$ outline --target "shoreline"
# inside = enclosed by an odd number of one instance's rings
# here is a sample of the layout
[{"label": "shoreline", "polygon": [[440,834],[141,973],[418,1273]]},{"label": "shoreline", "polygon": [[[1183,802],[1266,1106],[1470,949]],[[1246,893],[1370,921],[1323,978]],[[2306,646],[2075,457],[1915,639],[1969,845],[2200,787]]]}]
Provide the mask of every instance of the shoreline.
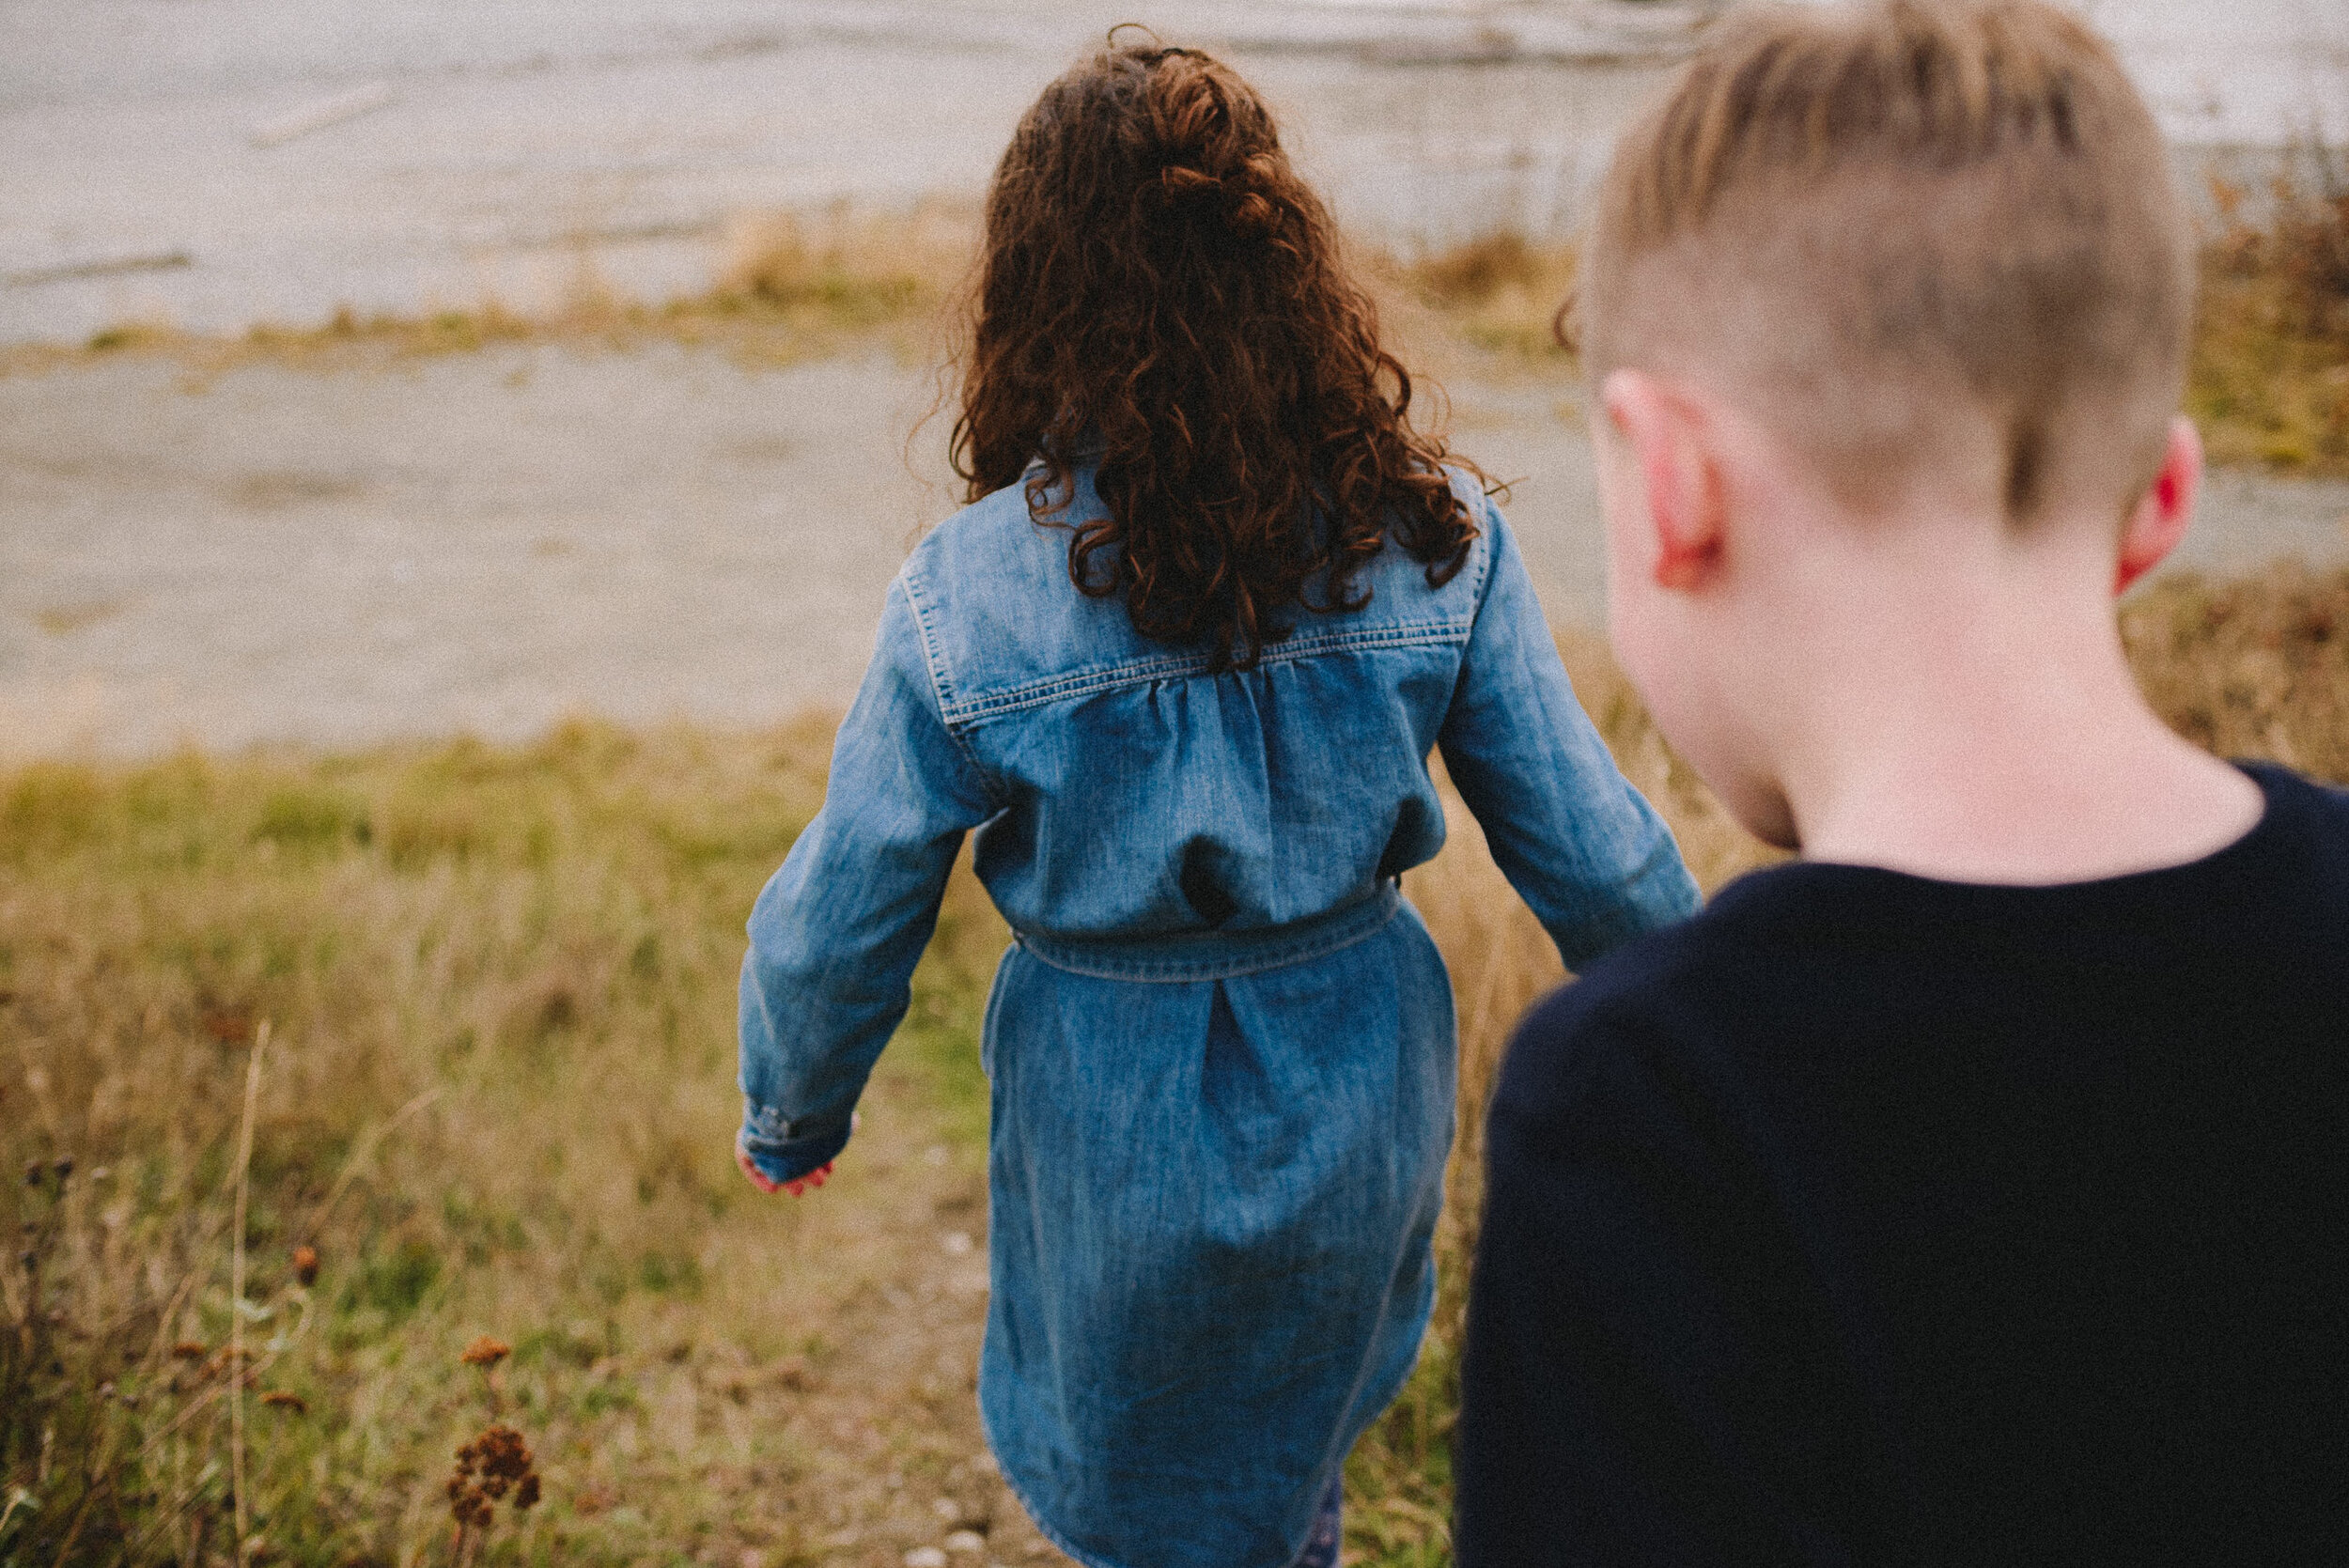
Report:
[{"label": "shoreline", "polygon": [[[94,7],[30,17],[0,71],[0,155],[17,176],[0,227],[0,341],[77,341],[128,320],[232,334],[259,319],[325,320],[337,309],[422,316],[494,298],[529,312],[559,300],[583,261],[631,298],[667,299],[700,286],[712,237],[748,210],[910,211],[926,203],[974,202],[1016,118],[1044,82],[1126,13],[1034,0],[969,0],[924,9],[884,0],[625,0],[552,31],[526,13],[429,0],[385,16],[348,0],[219,0],[188,8],[94,0]],[[1589,14],[1630,15],[1624,4],[1361,5],[1167,0],[1151,16],[1165,35],[1221,41],[1280,110],[1292,150],[1350,229],[1406,255],[1505,231],[1553,241],[1572,233],[1615,135],[1670,68],[1629,34],[1600,49]],[[2338,139],[2349,79],[2349,17],[2291,10],[2296,0],[2250,0],[2188,25],[2183,0],[2089,7],[2130,49],[2199,200],[2205,163],[2236,170],[2310,126]]]},{"label": "shoreline", "polygon": [[[754,370],[711,349],[659,342],[626,352],[574,352],[560,344],[504,344],[343,375],[252,363],[188,387],[166,357],[108,356],[38,376],[0,377],[0,759],[152,757],[191,743],[215,753],[282,744],[327,753],[455,733],[521,741],[583,713],[637,728],[677,721],[739,730],[845,705],[863,669],[885,586],[917,535],[957,507],[939,421],[908,442],[935,394],[926,373],[869,342],[863,352]],[[1504,504],[1555,624],[1596,630],[1604,622],[1604,568],[1590,455],[1566,379],[1446,365],[1454,445],[1517,486]],[[2217,471],[2177,567],[2231,577],[2295,552],[2319,567],[2349,562],[2349,483]]]}]

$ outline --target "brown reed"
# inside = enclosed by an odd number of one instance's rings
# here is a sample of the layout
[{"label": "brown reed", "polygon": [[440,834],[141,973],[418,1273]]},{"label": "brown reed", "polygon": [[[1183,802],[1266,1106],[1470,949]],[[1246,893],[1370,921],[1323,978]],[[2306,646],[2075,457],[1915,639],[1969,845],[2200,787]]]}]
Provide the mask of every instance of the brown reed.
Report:
[{"label": "brown reed", "polygon": [[[0,374],[39,372],[111,355],[165,355],[187,365],[197,380],[257,361],[321,369],[380,367],[410,359],[532,343],[623,352],[663,341],[716,349],[749,365],[779,365],[878,343],[907,358],[938,357],[976,248],[976,212],[970,204],[931,203],[896,214],[833,207],[818,213],[744,212],[724,226],[707,291],[657,303],[626,298],[583,260],[569,289],[545,308],[525,311],[491,298],[472,308],[362,316],[345,307],[319,326],[259,325],[236,337],[211,337],[148,321],[110,325],[78,346],[27,345],[0,349]],[[2349,152],[2310,141],[2291,148],[2269,190],[2254,193],[2213,179],[2217,222],[2205,251],[2188,402],[2217,459],[2321,474],[2349,474]],[[1576,246],[1500,229],[1413,256],[1361,245],[1358,255],[1409,359],[1445,372],[1468,352],[1477,372],[1572,373],[1571,340]]]},{"label": "brown reed", "polygon": [[2309,473],[2349,474],[2349,150],[2306,140],[2290,147],[2265,193],[2255,193],[2213,178],[2211,194],[2219,220],[2205,250],[2189,405],[2218,461],[2255,462]]}]

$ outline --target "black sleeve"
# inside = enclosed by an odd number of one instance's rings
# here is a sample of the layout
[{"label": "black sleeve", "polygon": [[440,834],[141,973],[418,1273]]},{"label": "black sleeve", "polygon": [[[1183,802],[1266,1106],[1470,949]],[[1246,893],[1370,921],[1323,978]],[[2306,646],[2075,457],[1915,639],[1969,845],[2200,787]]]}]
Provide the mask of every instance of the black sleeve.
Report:
[{"label": "black sleeve", "polygon": [[1561,1030],[1536,1013],[1513,1045],[1488,1126],[1486,1203],[1472,1281],[1457,1451],[1456,1560],[1465,1568],[1529,1568],[1540,1564],[1666,1564],[1834,1560],[1833,1529],[1789,1499],[1789,1464],[1814,1462],[1838,1416],[1832,1386],[1800,1389],[1817,1364],[1805,1332],[1799,1272],[1758,1163],[1743,1149],[1734,1111],[1668,1043],[1581,1016]]}]

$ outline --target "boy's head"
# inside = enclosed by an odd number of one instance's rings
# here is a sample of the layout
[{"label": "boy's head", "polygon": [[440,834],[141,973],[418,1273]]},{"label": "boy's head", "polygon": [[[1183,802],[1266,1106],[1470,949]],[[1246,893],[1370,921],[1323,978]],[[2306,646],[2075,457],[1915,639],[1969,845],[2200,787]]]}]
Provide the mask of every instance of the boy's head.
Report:
[{"label": "boy's head", "polygon": [[1863,510],[1895,504],[1906,489],[1971,458],[1984,422],[1996,446],[1999,509],[2019,525],[2050,506],[2108,495],[2114,516],[2155,474],[2183,377],[2194,277],[2190,238],[2155,123],[2107,47],[2070,15],[2034,0],[1880,0],[1873,4],[1760,10],[1736,19],[1691,65],[1670,98],[1624,139],[1606,181],[1585,275],[1587,364],[1595,383],[1619,367],[1700,374],[1768,412],[1771,425],[1846,502]]},{"label": "boy's head", "polygon": [[1900,688],[1902,662],[1952,659],[1992,621],[2014,644],[2063,622],[2111,637],[2108,592],[2158,559],[2183,532],[2200,468],[2192,429],[2176,420],[2192,307],[2195,256],[2157,128],[2107,47],[2070,15],[2039,0],[1867,0],[1848,5],[1763,9],[1734,18],[1616,150],[1583,269],[1583,333],[1610,536],[1613,636],[1665,728],[1750,828],[1781,844],[1800,839],[1781,774],[1794,713],[1861,716]]}]

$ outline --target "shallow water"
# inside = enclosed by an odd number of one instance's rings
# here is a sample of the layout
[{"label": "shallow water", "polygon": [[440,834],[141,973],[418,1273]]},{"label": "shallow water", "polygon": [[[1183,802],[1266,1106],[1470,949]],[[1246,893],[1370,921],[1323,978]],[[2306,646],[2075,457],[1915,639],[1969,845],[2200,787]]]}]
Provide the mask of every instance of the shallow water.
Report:
[{"label": "shallow water", "polygon": [[[607,281],[652,297],[703,286],[727,213],[845,200],[883,207],[977,193],[1019,109],[1077,51],[1139,9],[1166,34],[1221,42],[1282,106],[1299,154],[1351,225],[1393,243],[1439,241],[1506,225],[1546,233],[1568,228],[1618,127],[1665,70],[1672,30],[1626,0],[1436,0],[1129,1],[549,0],[0,0],[0,340],[75,340],[120,319],[162,319],[206,330],[321,319],[339,304],[403,311],[498,298],[527,307],[563,290],[585,256]],[[2101,0],[2086,8],[2111,28],[2180,146],[2271,145],[2308,123],[2349,133],[2349,7],[2333,0]],[[375,87],[381,107],[266,147],[254,134],[338,96]]]}]

